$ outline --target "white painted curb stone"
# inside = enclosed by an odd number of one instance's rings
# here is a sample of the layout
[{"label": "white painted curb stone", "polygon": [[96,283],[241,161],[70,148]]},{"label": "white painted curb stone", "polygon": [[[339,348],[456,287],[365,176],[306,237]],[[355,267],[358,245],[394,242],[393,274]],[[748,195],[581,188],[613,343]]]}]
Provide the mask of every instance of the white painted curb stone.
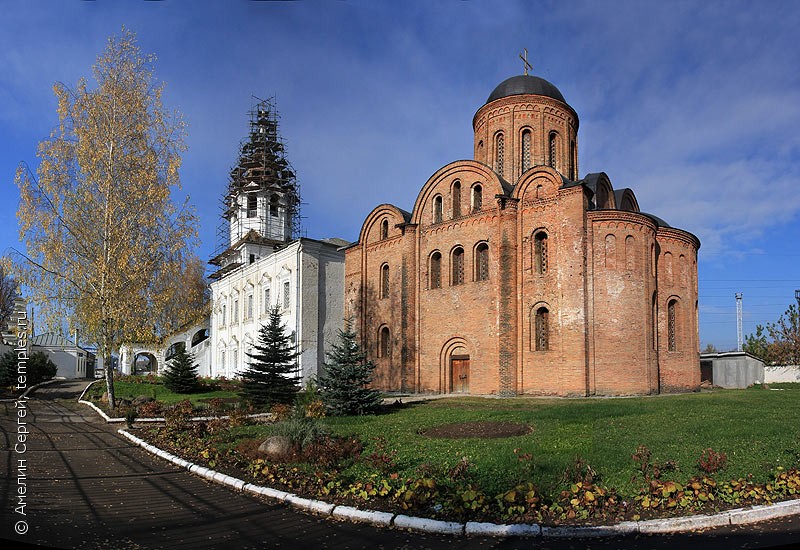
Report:
[{"label": "white painted curb stone", "polygon": [[681,532],[712,527],[724,526],[730,524],[730,512],[723,512],[715,515],[702,515],[642,521],[638,523],[640,533],[666,533]]},{"label": "white painted curb stone", "polygon": [[464,528],[464,524],[460,523],[443,521],[424,518],[413,517],[404,515],[396,515],[392,524],[396,527],[409,529],[426,532],[441,534],[459,535],[463,533]]},{"label": "white painted curb stone", "polygon": [[367,510],[363,510],[348,506],[336,506],[332,512],[332,516],[336,518],[349,520],[355,522],[361,522],[384,526],[390,526],[395,515],[391,513]]},{"label": "white painted curb stone", "polygon": [[309,511],[325,515],[330,515],[331,511],[334,509],[335,505],[316,500],[308,499],[291,494],[286,497],[285,501],[291,504],[295,507]]},{"label": "white painted curb stone", "polygon": [[624,535],[638,532],[639,528],[638,523],[633,521],[606,526],[570,526],[542,527],[542,536],[556,538],[578,538],[601,537],[610,537]]},{"label": "white painted curb stone", "polygon": [[518,536],[528,537],[539,536],[542,531],[540,526],[536,524],[499,524],[479,522],[467,522],[465,526],[465,534],[472,536],[493,536],[497,537]]},{"label": "white painted curb stone", "polygon": [[794,500],[765,505],[755,506],[749,509],[740,509],[730,511],[730,522],[734,525],[738,525],[752,523],[800,513],[800,500]]}]

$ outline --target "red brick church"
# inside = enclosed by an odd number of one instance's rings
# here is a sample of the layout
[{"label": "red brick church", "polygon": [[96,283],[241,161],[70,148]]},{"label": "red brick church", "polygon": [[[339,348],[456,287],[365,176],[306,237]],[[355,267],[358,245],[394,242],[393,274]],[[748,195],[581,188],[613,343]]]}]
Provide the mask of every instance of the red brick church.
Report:
[{"label": "red brick church", "polygon": [[407,392],[518,395],[623,395],[696,390],[699,384],[697,237],[641,210],[632,189],[614,189],[606,173],[594,173],[578,178],[578,115],[554,85],[537,76],[519,75],[500,83],[473,117],[474,160],[459,160],[442,167],[424,184],[410,212],[386,203],[377,207],[366,217],[357,242],[346,249],[346,306],[369,357],[376,361],[376,387]]}]

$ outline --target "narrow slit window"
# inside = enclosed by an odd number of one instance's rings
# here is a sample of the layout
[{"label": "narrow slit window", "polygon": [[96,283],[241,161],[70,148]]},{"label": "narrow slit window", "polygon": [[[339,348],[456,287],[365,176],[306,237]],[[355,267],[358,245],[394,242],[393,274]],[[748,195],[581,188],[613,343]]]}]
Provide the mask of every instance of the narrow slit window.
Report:
[{"label": "narrow slit window", "polygon": [[384,264],[381,269],[381,298],[388,298],[390,289],[389,284],[389,268],[388,264]]},{"label": "narrow slit window", "polygon": [[391,347],[390,332],[388,327],[385,326],[381,328],[379,336],[379,357],[389,357],[391,352]]},{"label": "narrow slit window", "polygon": [[454,250],[452,254],[452,285],[460,285],[464,283],[464,250],[459,247]]},{"label": "narrow slit window", "polygon": [[535,316],[535,351],[545,351],[549,350],[549,312],[546,307],[541,307],[537,309]]},{"label": "narrow slit window", "polygon": [[431,255],[430,264],[430,288],[433,289],[441,288],[441,260],[442,256],[440,252],[435,252]]},{"label": "narrow slit window", "polygon": [[457,181],[453,184],[452,193],[452,217],[457,218],[461,216],[461,185],[459,181]]},{"label": "narrow slit window", "polygon": [[481,243],[476,249],[476,267],[475,271],[476,277],[475,276],[476,281],[487,281],[489,278],[489,246],[485,243]]},{"label": "narrow slit window", "polygon": [[441,195],[437,195],[434,199],[433,210],[433,223],[438,223],[442,222],[443,208],[443,201]]},{"label": "narrow slit window", "polygon": [[677,351],[677,319],[676,306],[677,304],[675,300],[671,300],[668,304],[668,347],[669,351]]},{"label": "narrow slit window", "polygon": [[548,266],[548,239],[547,234],[543,231],[539,231],[534,238],[534,262],[536,273],[543,274],[547,272]]},{"label": "narrow slit window", "polygon": [[479,212],[482,208],[482,189],[481,185],[477,184],[473,187],[472,194],[472,212]]},{"label": "narrow slit window", "polygon": [[531,137],[532,135],[530,130],[524,130],[522,134],[522,141],[521,162],[522,172],[524,172],[531,168]]},{"label": "narrow slit window", "polygon": [[496,148],[495,161],[495,170],[499,176],[503,176],[504,158],[504,152],[505,146],[504,141],[504,137],[503,133],[498,133],[495,139],[496,139],[495,148]]}]

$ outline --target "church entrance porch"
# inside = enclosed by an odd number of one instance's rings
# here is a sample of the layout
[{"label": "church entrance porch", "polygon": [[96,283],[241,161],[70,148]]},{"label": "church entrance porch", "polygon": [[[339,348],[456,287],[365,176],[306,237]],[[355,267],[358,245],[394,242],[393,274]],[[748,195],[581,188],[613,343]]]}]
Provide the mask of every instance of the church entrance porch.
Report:
[{"label": "church entrance porch", "polygon": [[451,356],[451,386],[450,391],[453,393],[469,394],[470,359],[468,355]]}]

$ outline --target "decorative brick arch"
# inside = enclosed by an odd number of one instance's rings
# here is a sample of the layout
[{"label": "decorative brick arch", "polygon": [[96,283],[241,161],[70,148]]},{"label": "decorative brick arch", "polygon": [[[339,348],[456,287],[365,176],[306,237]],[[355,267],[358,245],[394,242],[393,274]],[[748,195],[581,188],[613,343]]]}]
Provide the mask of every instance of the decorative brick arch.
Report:
[{"label": "decorative brick arch", "polygon": [[440,351],[439,384],[439,393],[452,393],[453,384],[452,373],[452,359],[455,357],[471,357],[473,348],[463,337],[456,336],[451,338],[444,343]]}]

